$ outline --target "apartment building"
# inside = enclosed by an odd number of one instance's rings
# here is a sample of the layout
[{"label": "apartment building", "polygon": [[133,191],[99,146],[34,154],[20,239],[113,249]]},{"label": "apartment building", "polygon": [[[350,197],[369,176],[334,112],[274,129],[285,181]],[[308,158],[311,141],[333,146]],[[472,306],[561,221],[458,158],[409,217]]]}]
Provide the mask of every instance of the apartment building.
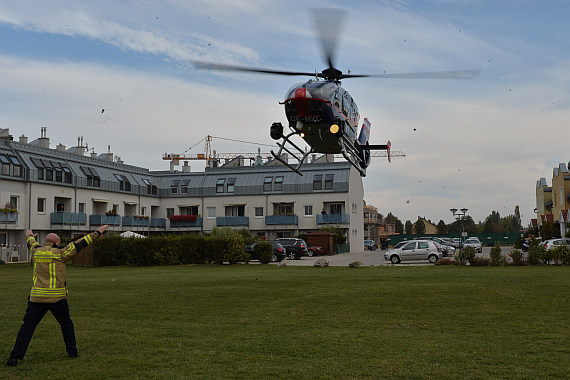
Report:
[{"label": "apartment building", "polygon": [[13,255],[22,260],[26,257],[25,230],[32,228],[42,242],[48,232],[58,232],[63,238],[92,230],[107,223],[111,232],[133,231],[145,234],[194,232],[207,234],[217,227],[245,228],[251,233],[273,239],[280,237],[291,237],[326,226],[334,226],[344,230],[352,251],[363,251],[363,188],[361,176],[346,162],[328,162],[318,159],[304,166],[302,177],[277,162],[260,162],[256,165],[246,166],[240,160],[192,173],[186,165],[180,171],[152,171],[117,160],[110,151],[104,154],[88,154],[81,141],[74,147],[68,149],[60,143],[55,149],[51,148],[44,128],[40,138],[31,142],[23,136],[16,142],[6,129],[0,131],[0,214],[0,243],[3,261],[11,261]]},{"label": "apartment building", "polygon": [[568,209],[570,208],[570,174],[568,167],[565,163],[560,163],[557,167],[553,168],[552,186],[548,186],[546,179],[542,178],[537,181],[536,190],[536,212],[537,216],[536,223],[539,227],[545,221],[560,225],[560,230],[562,237],[567,231],[566,224],[570,222]]}]

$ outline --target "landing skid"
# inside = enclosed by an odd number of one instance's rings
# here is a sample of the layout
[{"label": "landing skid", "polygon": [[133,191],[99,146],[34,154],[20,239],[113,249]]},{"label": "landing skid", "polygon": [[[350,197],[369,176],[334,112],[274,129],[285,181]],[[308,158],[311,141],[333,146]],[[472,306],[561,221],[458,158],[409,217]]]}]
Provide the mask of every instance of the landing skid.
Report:
[{"label": "landing skid", "polygon": [[[285,136],[282,137],[283,141],[281,143],[277,142],[277,144],[280,148],[276,154],[272,149],[270,152],[274,158],[289,168],[296,173],[302,176],[303,175],[300,171],[301,166],[309,154],[314,153],[313,149],[307,152],[303,150],[290,140],[290,136],[298,134],[296,132],[292,132]],[[297,160],[298,164],[294,165],[289,164],[285,159],[284,161],[281,157],[284,151],[288,153]],[[290,149],[289,150],[286,146],[287,143],[297,150],[301,155],[300,159],[295,152],[294,154]]]}]

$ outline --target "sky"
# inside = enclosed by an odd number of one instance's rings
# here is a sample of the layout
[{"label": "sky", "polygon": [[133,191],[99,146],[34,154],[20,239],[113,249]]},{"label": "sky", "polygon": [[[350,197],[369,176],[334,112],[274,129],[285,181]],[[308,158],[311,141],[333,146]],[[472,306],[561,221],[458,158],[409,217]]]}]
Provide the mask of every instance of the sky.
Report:
[{"label": "sky", "polygon": [[[268,132],[272,122],[286,120],[282,104],[287,89],[309,78],[198,70],[190,63],[195,60],[294,71],[319,72],[326,67],[312,19],[314,8],[344,8],[346,18],[340,27],[334,65],[345,73],[368,74],[480,69],[480,76],[471,80],[345,79],[342,84],[356,101],[362,118],[367,117],[372,124],[370,138],[372,144],[392,143],[392,149],[406,153],[404,157],[394,157],[391,164],[385,158],[374,158],[363,181],[366,203],[376,206],[383,215],[391,212],[403,221],[424,217],[434,222],[454,222],[450,208],[465,208],[474,221],[482,221],[494,210],[507,217],[519,205],[524,226],[535,216],[535,183],[543,176],[551,185],[553,168],[570,160],[567,126],[570,116],[570,1],[484,0],[383,1],[375,0],[337,1],[217,0],[107,1],[65,0],[0,1],[0,128],[8,128],[15,139],[24,134],[32,142],[45,126],[53,148],[60,143],[70,148],[81,137],[95,153],[112,152],[126,163],[154,170],[168,170],[169,164],[161,159],[164,153],[204,153],[204,137],[213,136],[212,149],[228,153],[268,151],[275,145]],[[191,161],[192,170],[203,171],[202,161]]]}]

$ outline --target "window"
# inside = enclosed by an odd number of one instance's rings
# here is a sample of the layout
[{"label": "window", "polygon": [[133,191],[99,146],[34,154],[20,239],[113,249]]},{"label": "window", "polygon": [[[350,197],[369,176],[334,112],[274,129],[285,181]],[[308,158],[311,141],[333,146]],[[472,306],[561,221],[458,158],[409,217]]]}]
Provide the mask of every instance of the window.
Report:
[{"label": "window", "polygon": [[215,218],[216,216],[216,208],[214,207],[208,207],[207,210],[207,214],[208,218]]},{"label": "window", "polygon": [[263,191],[272,191],[272,185],[273,177],[265,177],[264,180]]},{"label": "window", "polygon": [[[80,166],[81,169],[86,176],[87,178],[87,186],[90,187],[100,187],[100,177],[98,173],[95,168],[93,168],[85,166]],[[46,176],[46,180],[48,179]],[[44,162],[43,159],[42,162]]]},{"label": "window", "polygon": [[178,194],[179,188],[180,180],[173,180],[170,186],[170,190],[171,194]]},{"label": "window", "polygon": [[10,196],[10,207],[13,209],[18,209],[18,196]]},{"label": "window", "polygon": [[223,193],[224,191],[224,189],[225,179],[218,179],[216,185],[216,193]]},{"label": "window", "polygon": [[189,179],[186,179],[182,180],[180,188],[180,193],[185,194],[189,193],[188,192],[188,188],[190,180]]},{"label": "window", "polygon": [[86,204],[81,202],[78,205],[78,212],[83,213],[87,212],[86,211]]},{"label": "window", "polygon": [[293,215],[294,213],[294,204],[292,203],[274,203],[273,207],[274,209],[274,214],[277,215]]},{"label": "window", "polygon": [[245,214],[245,205],[233,205],[229,206],[225,206],[225,215],[226,217],[237,216],[244,216]]},{"label": "window", "polygon": [[263,207],[255,207],[255,217],[262,217],[264,216],[263,211]]},{"label": "window", "polygon": [[322,175],[314,175],[313,182],[313,190],[322,190]]},{"label": "window", "polygon": [[131,191],[131,184],[127,177],[124,175],[118,174],[114,174],[114,175],[117,179],[119,182],[119,187],[121,191]]},{"label": "window", "polygon": [[0,161],[2,168],[2,174],[5,175],[10,175],[10,162],[7,157],[8,156],[2,155],[0,155]]},{"label": "window", "polygon": [[330,213],[333,214],[341,214],[343,209],[343,204],[341,203],[334,203],[330,204]]},{"label": "window", "polygon": [[144,216],[146,215],[146,207],[141,207],[141,215]]},{"label": "window", "polygon": [[405,244],[402,248],[402,250],[414,250],[415,248],[416,243],[414,242],[409,243]]},{"label": "window", "polygon": [[157,186],[152,184],[152,181],[148,179],[143,179],[143,184],[144,182],[147,186],[147,194],[150,195],[157,195]]},{"label": "window", "polygon": [[236,178],[229,178],[227,184],[227,191],[228,193],[232,193],[236,190],[235,189]]},{"label": "window", "polygon": [[333,190],[333,186],[334,174],[327,174],[325,177],[325,190]]},{"label": "window", "polygon": [[12,164],[12,169],[13,167],[12,174],[15,177],[21,177],[22,175],[22,165],[18,158],[10,155],[8,156]]},{"label": "window", "polygon": [[277,191],[282,191],[283,189],[283,176],[279,176],[275,177],[275,185],[274,190]]},{"label": "window", "polygon": [[45,213],[46,198],[38,198],[37,201],[37,212],[40,213]]},{"label": "window", "polygon": [[166,209],[167,213],[167,218],[174,215],[174,208],[168,208]]},{"label": "window", "polygon": [[311,205],[305,205],[304,208],[304,216],[312,216],[313,214],[313,206]]},{"label": "window", "polygon": [[429,248],[429,244],[426,242],[418,242],[418,249],[427,249]]}]

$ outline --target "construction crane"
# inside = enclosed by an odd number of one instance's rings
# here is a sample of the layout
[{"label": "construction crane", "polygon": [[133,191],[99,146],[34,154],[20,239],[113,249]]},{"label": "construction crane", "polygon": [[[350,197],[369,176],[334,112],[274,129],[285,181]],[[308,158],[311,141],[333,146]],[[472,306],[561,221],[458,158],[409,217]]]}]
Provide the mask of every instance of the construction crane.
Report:
[{"label": "construction crane", "polygon": [[[170,161],[171,169],[175,166],[180,164],[180,161],[199,160],[205,160],[208,167],[215,167],[221,159],[228,160],[238,158],[242,158],[261,163],[264,160],[273,159],[271,152],[262,152],[259,147],[257,153],[246,153],[242,152],[238,153],[220,153],[212,150],[212,146],[211,144],[213,136],[208,135],[208,136],[196,143],[181,154],[171,153],[164,153],[161,159]],[[205,144],[204,153],[191,154],[187,154],[188,151],[205,140]],[[387,157],[387,151],[371,151],[371,157]],[[391,157],[406,157],[405,153],[401,151],[396,151],[392,150],[390,154]],[[244,143],[255,144],[251,142],[235,140],[218,137],[215,138],[219,139],[233,141]],[[343,159],[342,154],[334,155],[334,159]],[[256,144],[259,145],[264,145],[271,146],[267,144]]]}]

